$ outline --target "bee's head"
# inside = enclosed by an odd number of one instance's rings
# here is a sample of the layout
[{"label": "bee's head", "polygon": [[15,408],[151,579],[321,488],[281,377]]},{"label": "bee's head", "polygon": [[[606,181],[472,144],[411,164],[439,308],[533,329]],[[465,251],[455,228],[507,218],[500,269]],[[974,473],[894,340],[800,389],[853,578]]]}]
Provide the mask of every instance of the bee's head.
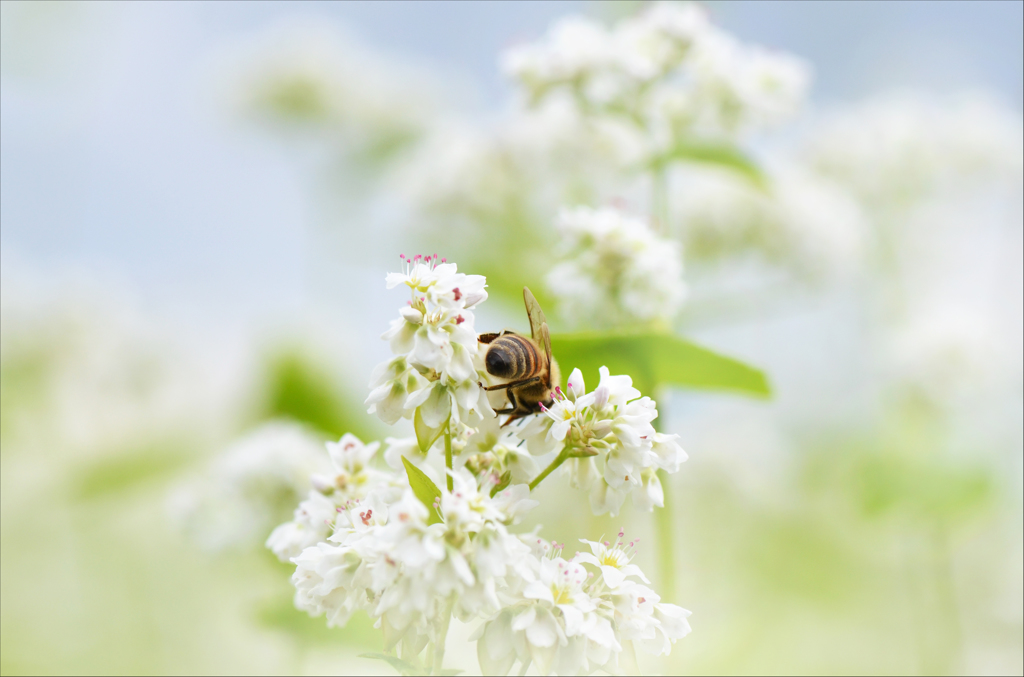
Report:
[{"label": "bee's head", "polygon": [[500,346],[492,346],[488,351],[485,357],[485,364],[487,372],[492,375],[503,378],[507,378],[511,376],[513,372],[513,361],[512,357],[507,350]]}]

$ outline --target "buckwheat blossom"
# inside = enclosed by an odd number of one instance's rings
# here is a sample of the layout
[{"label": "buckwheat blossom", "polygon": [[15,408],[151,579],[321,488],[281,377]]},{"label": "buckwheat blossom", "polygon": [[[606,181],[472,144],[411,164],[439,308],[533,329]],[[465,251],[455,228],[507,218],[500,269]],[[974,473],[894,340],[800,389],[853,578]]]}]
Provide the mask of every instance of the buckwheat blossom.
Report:
[{"label": "buckwheat blossom", "polygon": [[508,472],[510,482],[524,484],[535,478],[540,470],[534,456],[522,446],[523,441],[513,428],[502,428],[500,419],[496,416],[485,418],[466,438],[461,447],[461,456],[465,458],[466,466],[472,469],[478,475],[486,471],[499,478]]},{"label": "buckwheat blossom", "polygon": [[426,425],[434,428],[441,427],[449,420],[475,422],[491,411],[484,392],[478,385],[479,378],[474,361],[479,349],[472,308],[487,299],[484,276],[459,274],[455,265],[437,257],[419,255],[409,258],[403,257],[403,272],[388,274],[387,288],[408,287],[411,298],[382,337],[389,342],[396,357],[377,366],[371,378],[371,392],[366,401],[369,413],[376,413],[385,423],[392,424],[401,418],[412,418],[418,409]]},{"label": "buckwheat blossom", "polygon": [[499,610],[498,588],[508,577],[533,576],[528,561],[529,547],[505,529],[536,502],[527,498],[529,491],[524,484],[489,495],[489,485],[480,486],[467,470],[455,472],[455,490],[445,494],[434,508],[443,521],[430,524],[430,511],[408,490],[395,502],[387,505],[378,493],[351,504],[338,518],[336,531],[324,542],[308,548],[293,560],[297,566],[293,581],[297,588],[296,605],[312,614],[326,614],[330,624],[343,624],[355,609],[362,609],[381,622],[389,649],[400,643],[415,655],[426,641],[436,641],[442,617],[450,613],[467,620]]},{"label": "buckwheat blossom", "polygon": [[567,321],[576,325],[619,326],[631,323],[668,322],[678,312],[686,296],[680,248],[677,242],[658,237],[643,221],[610,207],[600,209],[578,207],[561,211],[557,225],[561,240],[559,244],[560,260],[549,272],[546,281]]},{"label": "buckwheat blossom", "polygon": [[326,539],[333,531],[337,514],[342,509],[374,492],[379,492],[386,496],[395,495],[397,488],[394,477],[370,466],[370,462],[377,452],[380,443],[364,444],[352,434],[347,433],[337,442],[327,442],[326,447],[331,463],[331,471],[313,473],[309,480],[312,486],[307,498],[296,508],[292,521],[277,526],[267,539],[266,546],[284,562],[300,553],[304,549]]},{"label": "buckwheat blossom", "polygon": [[624,547],[622,542],[614,543],[589,541],[585,539],[580,539],[581,543],[588,545],[591,549],[591,553],[581,552],[577,553],[574,560],[598,567],[605,582],[611,588],[618,588],[628,576],[636,576],[646,583],[650,583],[636,564],[631,564],[632,554],[630,550],[635,548],[635,541],[629,543],[628,547]]},{"label": "buckwheat blossom", "polygon": [[657,433],[651,423],[658,416],[655,402],[635,389],[629,376],[611,376],[607,367],[602,367],[600,384],[592,393],[587,393],[581,372],[575,368],[568,379],[565,392],[557,389],[552,406],[523,426],[519,433],[532,453],[545,454],[558,450],[560,459],[567,466],[571,485],[590,492],[591,507],[596,514],[617,514],[627,496],[631,495],[637,508],[649,510],[664,503],[662,489],[654,471],[676,472],[687,456],[677,442],[678,436]]},{"label": "buckwheat blossom", "polygon": [[270,529],[286,515],[309,489],[311,474],[329,472],[330,463],[319,438],[297,423],[272,422],[263,425],[234,443],[213,461],[201,478],[188,481],[174,490],[169,499],[169,508],[173,518],[199,545],[207,549],[216,550],[262,541]]},{"label": "buckwheat blossom", "polygon": [[[632,661],[633,646],[654,654],[666,653],[673,642],[687,634],[690,628],[685,620],[689,612],[674,605],[660,603],[660,597],[649,588],[632,579],[646,580],[641,569],[629,563],[626,551],[634,548],[635,543],[591,544],[593,551],[602,554],[600,561],[588,553],[578,553],[569,561],[562,557],[564,546],[537,540],[530,557],[537,573],[524,587],[506,590],[507,605],[474,633],[481,670],[487,674],[507,674],[518,660],[524,673],[532,663],[539,673],[565,675],[586,674],[601,669],[616,674]],[[583,565],[599,567],[598,576]],[[629,648],[629,657],[621,660],[623,651]]]}]

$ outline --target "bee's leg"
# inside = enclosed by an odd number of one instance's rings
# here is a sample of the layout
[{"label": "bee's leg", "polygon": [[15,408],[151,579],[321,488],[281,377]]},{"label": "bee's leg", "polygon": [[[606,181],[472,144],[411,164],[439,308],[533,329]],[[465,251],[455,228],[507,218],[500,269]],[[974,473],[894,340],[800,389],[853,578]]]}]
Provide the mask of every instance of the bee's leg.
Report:
[{"label": "bee's leg", "polygon": [[505,389],[515,387],[521,387],[534,384],[542,380],[540,376],[536,376],[521,380],[493,386],[488,386],[483,389],[489,391],[501,389]]},{"label": "bee's leg", "polygon": [[517,407],[509,416],[507,420],[501,425],[502,428],[517,420],[533,413],[527,409],[521,407]]},{"label": "bee's leg", "polygon": [[518,406],[514,396],[511,390],[506,393],[510,404],[510,408],[495,411],[495,414],[510,414],[514,412],[518,409]]}]

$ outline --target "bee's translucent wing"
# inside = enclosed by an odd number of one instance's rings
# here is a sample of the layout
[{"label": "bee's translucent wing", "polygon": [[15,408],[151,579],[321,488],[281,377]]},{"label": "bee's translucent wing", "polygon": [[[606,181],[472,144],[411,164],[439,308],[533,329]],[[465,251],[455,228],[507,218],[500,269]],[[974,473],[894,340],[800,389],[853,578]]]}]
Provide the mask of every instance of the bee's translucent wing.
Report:
[{"label": "bee's translucent wing", "polygon": [[546,318],[537,301],[528,288],[524,287],[523,294],[527,313],[529,318],[531,329],[531,337],[536,341],[541,340],[541,326],[546,324]]},{"label": "bee's translucent wing", "polygon": [[550,382],[551,372],[550,366],[552,359],[552,354],[550,336],[548,326],[545,321],[540,327],[540,338],[538,339],[545,351],[548,365],[549,365],[548,372],[548,378]]},{"label": "bee's translucent wing", "polygon": [[531,336],[544,350],[549,366],[552,358],[550,335],[545,316],[537,301],[528,288],[524,287],[524,299],[531,326]]}]

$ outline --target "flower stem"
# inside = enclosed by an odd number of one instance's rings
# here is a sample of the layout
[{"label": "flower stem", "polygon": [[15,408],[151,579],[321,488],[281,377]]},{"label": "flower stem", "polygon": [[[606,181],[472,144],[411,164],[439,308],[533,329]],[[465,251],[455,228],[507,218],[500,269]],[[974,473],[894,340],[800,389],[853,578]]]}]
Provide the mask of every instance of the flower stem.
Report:
[{"label": "flower stem", "polygon": [[675,598],[675,561],[673,545],[674,529],[672,507],[668,482],[670,476],[662,470],[658,470],[658,476],[662,483],[664,498],[664,507],[655,510],[655,528],[657,535],[657,545],[662,590],[664,599],[674,602]]},{"label": "flower stem", "polygon": [[660,165],[652,172],[652,211],[655,230],[665,237],[671,237],[668,189],[668,180],[666,168]]},{"label": "flower stem", "polygon": [[449,603],[445,607],[442,618],[440,631],[437,640],[435,640],[433,649],[432,674],[439,675],[442,673],[446,643],[446,639],[450,622],[453,603]]},{"label": "flower stem", "polygon": [[[662,485],[663,495],[663,507],[655,510],[655,529],[657,536],[657,556],[661,577],[661,586],[664,600],[675,601],[675,581],[674,532],[673,505],[668,474],[663,469],[656,472]],[[653,421],[654,428],[660,432],[664,413],[664,398],[665,392],[661,391],[659,395],[661,399],[661,415]]]},{"label": "flower stem", "polygon": [[563,449],[547,468],[544,469],[529,485],[530,491],[534,490],[539,483],[568,459],[568,455],[565,449]]},{"label": "flower stem", "polygon": [[453,489],[453,479],[451,472],[453,469],[453,457],[450,424],[445,427],[445,456],[446,468],[450,472],[446,473],[447,488],[450,493]]}]

